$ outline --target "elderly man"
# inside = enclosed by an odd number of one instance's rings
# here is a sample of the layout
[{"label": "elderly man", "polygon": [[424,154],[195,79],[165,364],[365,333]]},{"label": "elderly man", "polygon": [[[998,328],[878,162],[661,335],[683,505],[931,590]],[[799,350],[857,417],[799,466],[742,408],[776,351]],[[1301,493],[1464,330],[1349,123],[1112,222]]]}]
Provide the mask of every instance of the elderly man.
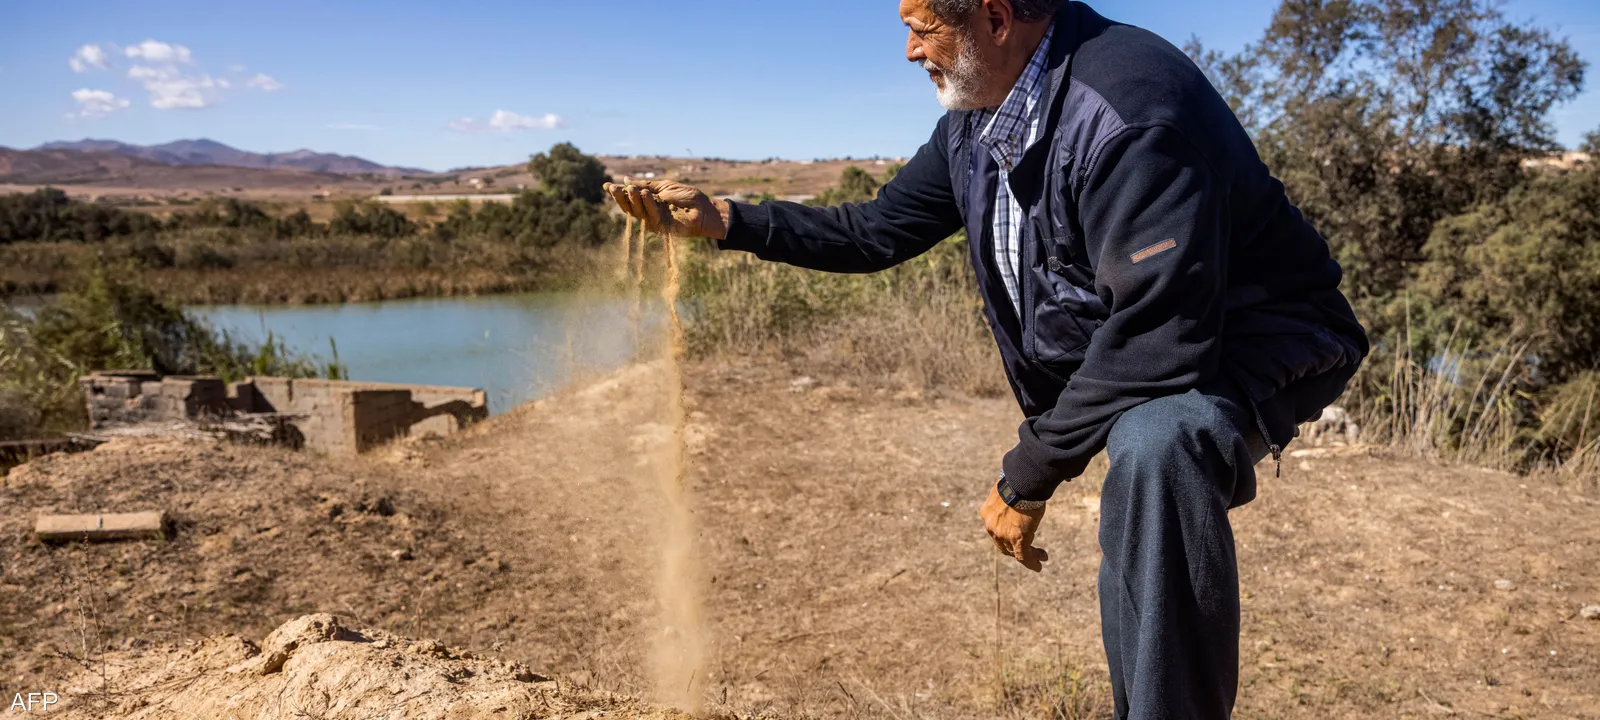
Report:
[{"label": "elderly man", "polygon": [[1081,3],[1056,0],[901,0],[900,15],[910,30],[906,59],[926,69],[947,112],[913,160],[869,203],[820,209],[780,202],[751,205],[713,200],[691,187],[669,182],[607,188],[623,209],[657,229],[716,239],[721,248],[822,271],[874,272],[910,259],[964,227],[988,319],[1025,420],[1016,447],[1005,455],[981,514],[999,549],[1035,571],[1049,556],[1031,542],[1055,487],[1081,474],[1092,457],[1104,449],[1111,459],[1102,492],[1099,592],[1103,639],[1119,718],[1227,718],[1237,693],[1240,609],[1235,550],[1227,511],[1255,498],[1255,465],[1270,454],[1277,461],[1298,427],[1339,396],[1369,349],[1364,332],[1338,288],[1342,275],[1324,240],[1285,196],[1228,106],[1186,55],[1150,32],[1109,21]]}]

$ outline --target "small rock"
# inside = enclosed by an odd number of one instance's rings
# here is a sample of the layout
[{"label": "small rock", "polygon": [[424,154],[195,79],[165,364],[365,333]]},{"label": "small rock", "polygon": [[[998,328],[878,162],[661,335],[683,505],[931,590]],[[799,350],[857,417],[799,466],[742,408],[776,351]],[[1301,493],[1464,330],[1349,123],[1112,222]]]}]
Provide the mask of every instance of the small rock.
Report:
[{"label": "small rock", "polygon": [[816,380],[808,376],[804,376],[791,381],[790,386],[790,391],[796,393],[802,393],[807,391],[816,385]]},{"label": "small rock", "polygon": [[1600,620],[1600,605],[1585,606],[1580,612],[1580,616],[1584,619],[1589,620]]},{"label": "small rock", "polygon": [[[524,665],[517,663],[513,663],[509,668],[515,680],[519,682],[529,683],[544,682],[548,682],[550,678],[533,672]],[[585,678],[585,684],[588,678]]]},{"label": "small rock", "polygon": [[413,555],[409,549],[398,549],[390,551],[390,556],[393,560],[400,561],[407,561],[413,559]]},{"label": "small rock", "polygon": [[409,652],[419,655],[447,656],[449,650],[441,641],[435,640],[421,640],[412,643],[408,648]]},{"label": "small rock", "polygon": [[1516,589],[1516,584],[1507,579],[1499,579],[1494,582],[1494,586],[1497,590],[1510,592]]}]

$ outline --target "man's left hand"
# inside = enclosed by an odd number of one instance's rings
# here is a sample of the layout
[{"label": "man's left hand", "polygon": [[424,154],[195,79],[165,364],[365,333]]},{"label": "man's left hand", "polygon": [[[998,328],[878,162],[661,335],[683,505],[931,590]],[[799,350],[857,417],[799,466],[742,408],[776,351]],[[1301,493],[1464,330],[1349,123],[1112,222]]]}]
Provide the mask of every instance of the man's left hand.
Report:
[{"label": "man's left hand", "polygon": [[1015,559],[1025,567],[1035,572],[1042,572],[1042,563],[1048,561],[1049,555],[1045,549],[1032,546],[1036,531],[1045,513],[1045,508],[1025,511],[1016,510],[1006,504],[995,486],[981,510],[987,531],[1001,552]]}]

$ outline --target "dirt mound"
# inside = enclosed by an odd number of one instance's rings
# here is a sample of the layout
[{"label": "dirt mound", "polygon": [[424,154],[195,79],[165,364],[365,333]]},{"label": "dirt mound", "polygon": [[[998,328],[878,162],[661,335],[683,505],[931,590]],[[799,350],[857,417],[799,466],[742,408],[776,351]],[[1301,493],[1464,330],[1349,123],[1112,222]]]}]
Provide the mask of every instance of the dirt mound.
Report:
[{"label": "dirt mound", "polygon": [[[508,566],[442,504],[402,486],[385,467],[364,461],[343,461],[273,449],[234,446],[207,441],[117,440],[87,454],[47,456],[12,471],[0,489],[0,637],[0,691],[11,693],[46,687],[108,651],[232,632],[259,637],[287,619],[313,612],[339,612],[410,633],[458,637],[480,619],[472,612],[477,599],[502,588]],[[36,515],[165,510],[175,525],[170,541],[54,546],[37,543],[32,532]]]},{"label": "dirt mound", "polygon": [[477,718],[504,720],[571,716],[586,712],[652,720],[686,717],[674,711],[649,708],[628,699],[574,690],[519,665],[449,647],[436,640],[413,641],[381,630],[357,628],[346,619],[322,614],[299,617],[277,628],[258,645],[232,634],[143,653],[119,653],[81,674],[53,717],[96,719],[111,716],[133,720],[157,720],[201,718],[387,718],[467,720]]}]

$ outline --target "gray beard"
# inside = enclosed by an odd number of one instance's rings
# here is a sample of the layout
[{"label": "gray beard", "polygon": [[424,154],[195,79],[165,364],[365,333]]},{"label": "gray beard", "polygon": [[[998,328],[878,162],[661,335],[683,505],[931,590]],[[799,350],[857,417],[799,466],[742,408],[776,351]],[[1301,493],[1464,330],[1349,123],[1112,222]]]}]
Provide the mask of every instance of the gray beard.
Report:
[{"label": "gray beard", "polygon": [[969,111],[986,107],[981,98],[990,78],[988,70],[979,63],[976,40],[967,34],[963,40],[961,49],[950,68],[939,67],[930,61],[924,61],[923,65],[925,70],[942,72],[944,79],[944,87],[937,89],[936,96],[938,101],[946,110]]}]

